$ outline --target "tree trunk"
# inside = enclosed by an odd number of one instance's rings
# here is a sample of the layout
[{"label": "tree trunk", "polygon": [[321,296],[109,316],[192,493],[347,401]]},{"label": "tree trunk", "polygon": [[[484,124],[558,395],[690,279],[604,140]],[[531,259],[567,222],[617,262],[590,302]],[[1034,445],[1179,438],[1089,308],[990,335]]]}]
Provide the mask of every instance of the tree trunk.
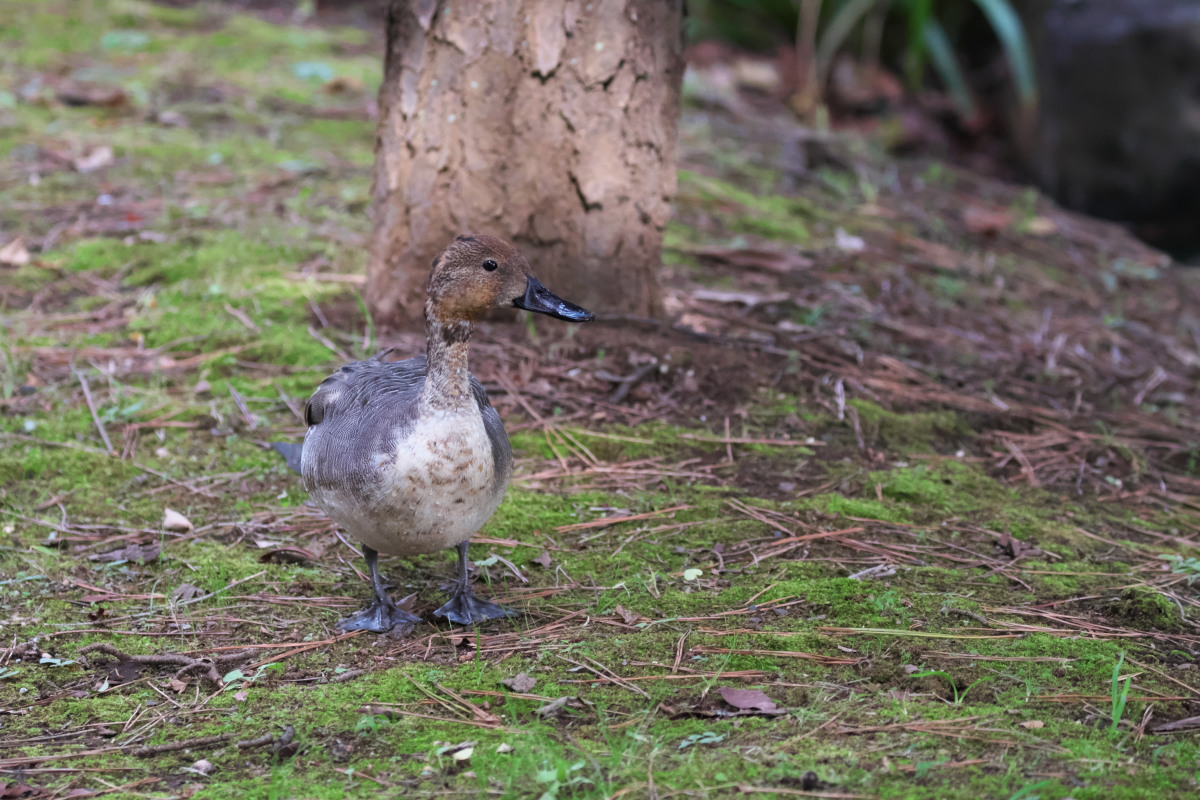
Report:
[{"label": "tree trunk", "polygon": [[427,276],[432,258],[459,233],[490,233],[512,239],[528,257],[535,272],[554,292],[595,311],[649,315],[658,311],[657,273],[661,265],[662,238],[676,184],[675,156],[682,70],[682,0],[392,0],[388,18],[388,39],[375,170],[374,221],[366,296],[379,323],[410,328],[420,325]]}]

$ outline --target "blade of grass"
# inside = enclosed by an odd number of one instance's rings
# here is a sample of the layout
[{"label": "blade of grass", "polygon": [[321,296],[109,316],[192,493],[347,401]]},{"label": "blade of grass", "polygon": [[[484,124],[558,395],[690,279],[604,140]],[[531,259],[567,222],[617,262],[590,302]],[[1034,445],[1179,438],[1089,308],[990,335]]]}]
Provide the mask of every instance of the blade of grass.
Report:
[{"label": "blade of grass", "polygon": [[1019,17],[1010,0],[975,0],[976,4],[988,19],[1005,52],[1011,67],[1018,96],[1021,102],[1027,109],[1036,104],[1037,98],[1036,80],[1031,49]]},{"label": "blade of grass", "polygon": [[829,69],[833,59],[842,47],[850,33],[859,22],[881,0],[850,0],[838,8],[822,32],[817,48],[816,59],[818,78],[823,84],[829,73]]},{"label": "blade of grass", "polygon": [[967,83],[966,78],[943,27],[936,19],[929,19],[924,30],[924,40],[932,65],[948,91],[952,100],[960,115],[965,120],[973,120],[977,113],[977,108]]}]

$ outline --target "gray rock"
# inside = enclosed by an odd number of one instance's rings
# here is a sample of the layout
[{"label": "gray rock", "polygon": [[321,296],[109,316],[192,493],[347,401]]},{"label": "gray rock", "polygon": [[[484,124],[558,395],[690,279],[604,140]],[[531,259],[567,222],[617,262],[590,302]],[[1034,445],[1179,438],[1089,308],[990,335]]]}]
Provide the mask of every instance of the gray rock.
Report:
[{"label": "gray rock", "polygon": [[1042,185],[1064,205],[1098,216],[1166,228],[1185,226],[1200,241],[1200,0],[1031,0],[1026,5],[1026,19],[1037,56],[1041,108],[1032,144],[1031,163]]}]

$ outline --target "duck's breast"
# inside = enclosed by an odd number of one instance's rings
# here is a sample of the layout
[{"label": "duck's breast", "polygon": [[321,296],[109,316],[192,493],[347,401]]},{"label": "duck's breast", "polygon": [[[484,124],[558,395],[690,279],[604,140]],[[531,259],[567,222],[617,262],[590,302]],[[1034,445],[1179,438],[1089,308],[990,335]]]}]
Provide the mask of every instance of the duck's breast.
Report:
[{"label": "duck's breast", "polygon": [[502,501],[511,475],[511,449],[498,416],[479,383],[472,381],[476,401],[462,409],[434,410],[422,407],[419,399],[424,380],[424,358],[395,363],[359,362],[329,378],[309,402],[309,429],[301,459],[306,487],[320,506],[339,525],[366,545],[386,554],[410,554],[436,551],[462,542],[480,529]]}]

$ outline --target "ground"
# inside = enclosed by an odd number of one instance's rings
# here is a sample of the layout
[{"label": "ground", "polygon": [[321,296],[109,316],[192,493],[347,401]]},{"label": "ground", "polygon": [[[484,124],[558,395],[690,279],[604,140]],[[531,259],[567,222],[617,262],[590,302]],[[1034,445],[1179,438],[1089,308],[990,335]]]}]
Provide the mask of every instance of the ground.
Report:
[{"label": "ground", "polygon": [[[519,463],[512,493],[472,549],[481,589],[520,610],[519,617],[466,631],[428,622],[406,638],[339,634],[333,624],[369,599],[360,561],[267,444],[300,439],[303,398],[340,362],[391,346],[406,355],[421,349],[420,335],[376,332],[361,297],[379,49],[370,32],[319,19],[234,13],[219,5],[0,0],[0,62],[0,628],[0,796],[283,798],[477,795],[556,798],[787,796],[898,798],[1193,798],[1198,788],[1200,470],[1198,281],[1115,229],[1061,212],[1031,191],[986,181],[933,162],[894,161],[858,140],[802,133],[790,119],[691,104],[685,116],[681,185],[664,271],[669,321],[629,320],[601,309],[598,323],[573,329],[542,318],[482,325],[473,361],[512,433]],[[450,556],[384,560],[385,573],[427,619],[452,571]]]}]

